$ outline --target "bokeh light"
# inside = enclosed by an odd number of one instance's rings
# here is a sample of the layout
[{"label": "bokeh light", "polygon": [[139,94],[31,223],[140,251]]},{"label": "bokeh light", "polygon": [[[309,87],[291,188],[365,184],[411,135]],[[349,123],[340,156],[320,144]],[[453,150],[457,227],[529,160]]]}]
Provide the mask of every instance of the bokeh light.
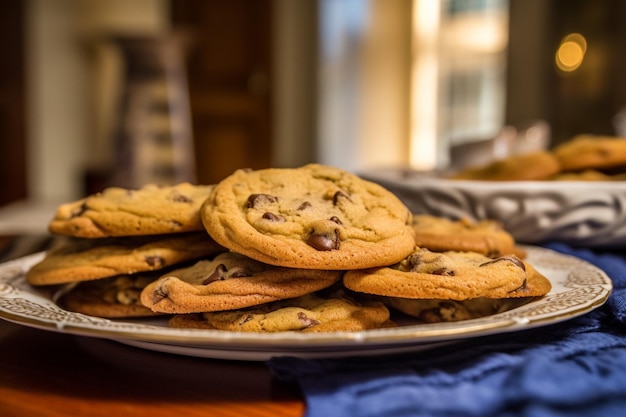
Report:
[{"label": "bokeh light", "polygon": [[556,64],[559,69],[565,72],[571,72],[579,68],[583,61],[587,48],[587,42],[584,36],[578,33],[572,33],[564,37],[557,50],[555,57]]}]

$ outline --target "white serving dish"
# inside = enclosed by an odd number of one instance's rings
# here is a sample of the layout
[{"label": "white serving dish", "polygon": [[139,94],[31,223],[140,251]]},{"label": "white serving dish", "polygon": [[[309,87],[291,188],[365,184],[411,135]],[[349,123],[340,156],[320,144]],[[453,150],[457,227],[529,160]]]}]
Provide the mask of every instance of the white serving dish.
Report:
[{"label": "white serving dish", "polygon": [[397,195],[414,213],[439,215],[455,219],[468,218],[473,220],[490,219],[498,220],[520,243],[537,244],[553,241],[561,241],[575,246],[596,247],[610,247],[626,245],[626,182],[584,181],[522,181],[516,182],[453,180],[444,179],[432,174],[426,174],[404,169],[388,169],[359,173],[363,178],[379,183]]}]

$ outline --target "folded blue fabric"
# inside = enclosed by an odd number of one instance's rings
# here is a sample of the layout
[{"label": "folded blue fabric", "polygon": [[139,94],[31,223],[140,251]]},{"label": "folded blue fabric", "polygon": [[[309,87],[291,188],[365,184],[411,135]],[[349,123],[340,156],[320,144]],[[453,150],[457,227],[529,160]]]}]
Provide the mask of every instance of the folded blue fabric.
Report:
[{"label": "folded blue fabric", "polygon": [[614,290],[604,306],[578,318],[559,324],[520,332],[478,338],[417,353],[366,358],[307,360],[290,357],[272,358],[268,365],[278,379],[299,382],[307,404],[306,417],[394,417],[417,416],[446,417],[535,416],[539,417],[602,416],[618,416],[626,412],[626,292],[626,257],[616,252],[603,252],[572,248],[560,243],[544,245],[554,250],[579,257],[603,269],[613,280]]}]

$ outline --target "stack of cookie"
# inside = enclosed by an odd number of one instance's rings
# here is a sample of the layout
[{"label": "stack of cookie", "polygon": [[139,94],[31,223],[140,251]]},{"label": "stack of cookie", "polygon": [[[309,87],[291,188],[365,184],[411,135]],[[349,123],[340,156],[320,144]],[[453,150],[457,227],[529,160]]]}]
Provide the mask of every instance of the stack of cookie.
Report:
[{"label": "stack of cookie", "polygon": [[550,288],[549,281],[521,259],[525,254],[498,223],[489,221],[474,223],[414,215],[392,194],[380,186],[338,169],[319,165],[309,165],[298,169],[272,169],[256,171],[238,171],[215,186],[201,210],[202,220],[209,235],[230,251],[208,261],[171,273],[148,285],[142,293],[142,302],[153,310],[174,315],[170,322],[171,326],[245,331],[305,331],[356,330],[394,325],[390,318],[393,311],[401,311],[423,321],[459,320],[497,312],[546,293]]},{"label": "stack of cookie", "polygon": [[293,330],[307,332],[339,330],[359,330],[389,325],[389,310],[379,301],[359,300],[347,293],[340,284],[345,270],[366,268],[397,263],[414,250],[412,218],[406,206],[387,190],[347,172],[322,165],[313,164],[295,169],[269,169],[254,171],[239,170],[216,185],[200,211],[208,235],[230,251],[211,260],[167,275],[146,287],[142,294],[143,304],[156,311],[177,315],[169,323],[177,327],[195,327],[247,331],[276,331]]},{"label": "stack of cookie", "polygon": [[[117,295],[115,301],[108,300],[109,311],[127,297],[145,313],[167,315],[172,327],[264,332],[291,331],[313,332],[362,330],[396,325],[392,315],[410,316],[424,322],[460,320],[497,312],[548,292],[551,284],[524,260],[525,253],[497,222],[452,221],[432,216],[413,215],[397,197],[379,185],[334,167],[313,164],[294,169],[239,170],[213,186],[148,187],[137,191],[115,189],[60,207],[49,229],[54,233],[72,236],[66,247],[51,252],[27,274],[28,281],[34,285],[81,282],[63,295],[58,302],[67,309],[106,316],[84,306],[102,304],[102,295],[86,285],[99,283]],[[144,246],[134,246],[124,256],[108,239],[130,245],[138,239],[150,239],[149,248],[162,250],[157,253],[143,250]],[[111,280],[127,281],[135,277],[134,297],[120,296],[119,286],[111,290]],[[89,249],[77,250],[77,245],[88,245]],[[148,270],[153,275],[141,279]]]},{"label": "stack of cookie", "polygon": [[199,209],[211,190],[210,186],[198,186],[184,183],[174,186],[160,187],[148,185],[138,190],[110,188],[98,194],[73,202],[61,205],[49,225],[49,229],[52,234],[60,237],[60,243],[26,273],[27,282],[34,286],[46,286],[68,284],[58,302],[69,310],[108,318],[149,316],[156,314],[139,302],[139,293],[147,283],[157,278],[170,268],[210,256],[226,250],[207,236],[199,216]]},{"label": "stack of cookie", "polygon": [[453,221],[448,219],[427,215],[413,215],[416,249],[401,262],[393,266],[354,271],[347,271],[343,280],[345,286],[352,290],[376,295],[389,307],[426,322],[458,321],[480,317],[501,312],[523,304],[535,297],[546,295],[551,289],[550,281],[524,260],[526,252],[516,244],[512,236],[504,230],[499,222],[488,220],[473,222],[466,220]]},{"label": "stack of cookie", "polygon": [[513,155],[506,158],[497,160],[481,166],[471,167],[452,174],[450,179],[500,181],[539,180],[562,181],[621,181],[626,180],[626,138],[583,134],[574,137],[550,150],[543,150],[525,154]]}]

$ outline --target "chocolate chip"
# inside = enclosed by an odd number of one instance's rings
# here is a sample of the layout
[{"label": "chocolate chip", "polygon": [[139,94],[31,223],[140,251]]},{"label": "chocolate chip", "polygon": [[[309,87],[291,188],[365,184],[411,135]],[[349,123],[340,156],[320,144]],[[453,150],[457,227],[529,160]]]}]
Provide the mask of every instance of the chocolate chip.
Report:
[{"label": "chocolate chip", "polygon": [[320,234],[313,232],[307,239],[306,243],[312,247],[320,251],[328,251],[338,249],[340,245],[339,240],[339,231],[335,229],[333,236],[329,236],[325,234]]},{"label": "chocolate chip", "polygon": [[520,268],[525,271],[525,264],[517,257],[513,255],[509,255],[500,257],[497,258],[479,265],[480,267],[499,262],[504,261],[512,262],[514,264]]},{"label": "chocolate chip", "polygon": [[339,199],[341,198],[345,198],[349,201],[352,201],[349,196],[348,194],[341,190],[338,190],[333,196],[333,204],[336,205],[339,203]]},{"label": "chocolate chip", "polygon": [[87,211],[87,205],[84,201],[77,209],[71,212],[70,217],[73,218],[77,217],[81,215],[86,211]]},{"label": "chocolate chip", "polygon": [[[422,263],[422,254],[418,252],[414,252],[406,258],[406,264],[409,271],[414,272],[419,272],[419,267]],[[438,269],[434,270],[428,273],[435,275],[448,276],[455,276],[455,271],[444,266]]]},{"label": "chocolate chip", "polygon": [[262,218],[268,220],[275,222],[284,222],[285,220],[285,218],[283,216],[274,214],[275,213],[267,212],[263,214]]},{"label": "chocolate chip", "polygon": [[332,216],[329,220],[334,222],[335,223],[339,225],[343,225],[342,221],[336,216]]},{"label": "chocolate chip", "polygon": [[301,203],[297,210],[300,211],[304,210],[312,206],[312,204],[308,201],[304,201],[306,202]]},{"label": "chocolate chip", "polygon": [[297,316],[298,320],[304,325],[304,328],[308,328],[319,324],[320,322],[317,320],[310,318],[303,312],[299,312]]},{"label": "chocolate chip", "polygon": [[165,260],[163,257],[156,255],[145,256],[145,261],[150,267],[157,268],[165,266]]},{"label": "chocolate chip", "polygon": [[438,269],[431,272],[431,274],[435,275],[446,276],[455,276],[455,274],[454,270],[451,270],[445,267]]},{"label": "chocolate chip", "polygon": [[519,287],[511,291],[509,291],[509,293],[517,291],[525,290],[527,286],[527,279],[525,278],[522,283]]},{"label": "chocolate chip", "polygon": [[212,274],[208,277],[202,282],[203,285],[207,285],[213,282],[221,280],[225,280],[227,278],[238,278],[252,276],[251,272],[244,268],[240,266],[233,266],[230,270],[223,264],[218,264]]},{"label": "chocolate chip", "polygon": [[172,200],[175,202],[192,203],[193,201],[194,200],[185,195],[176,193],[173,197]]},{"label": "chocolate chip", "polygon": [[224,274],[227,270],[226,266],[223,264],[218,264],[213,272],[204,280],[202,282],[203,285],[207,285],[213,282],[225,279]]},{"label": "chocolate chip", "polygon": [[412,271],[416,270],[419,265],[420,265],[421,261],[421,255],[418,253],[413,253],[407,257],[406,260],[407,265],[409,270]]},{"label": "chocolate chip", "polygon": [[162,300],[168,297],[168,293],[167,293],[161,288],[157,288],[153,293],[153,304],[156,304]]},{"label": "chocolate chip", "polygon": [[278,201],[278,197],[266,194],[252,194],[248,197],[247,204],[247,208],[254,208],[262,204],[271,203],[275,203]]}]

